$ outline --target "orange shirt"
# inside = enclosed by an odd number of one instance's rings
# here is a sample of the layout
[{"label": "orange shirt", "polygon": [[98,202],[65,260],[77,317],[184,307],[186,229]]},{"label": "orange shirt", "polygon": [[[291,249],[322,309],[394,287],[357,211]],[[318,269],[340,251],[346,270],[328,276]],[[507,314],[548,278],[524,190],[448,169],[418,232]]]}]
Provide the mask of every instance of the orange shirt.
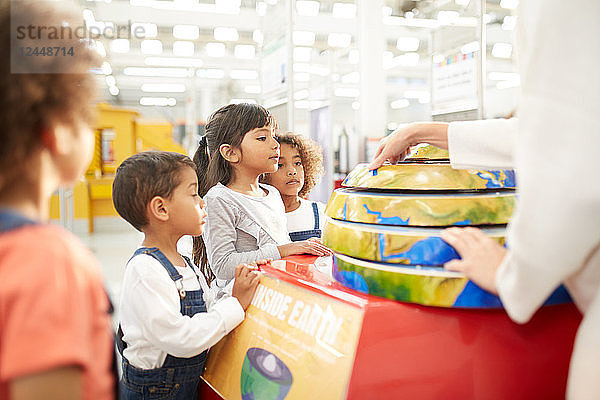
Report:
[{"label": "orange shirt", "polygon": [[84,399],[95,400],[113,400],[113,380],[111,365],[113,348],[109,316],[107,312],[109,305],[102,283],[99,265],[92,255],[77,238],[60,227],[49,225],[33,225],[0,234],[0,399],[9,399],[9,382],[16,378],[65,366],[77,366],[82,369]]}]

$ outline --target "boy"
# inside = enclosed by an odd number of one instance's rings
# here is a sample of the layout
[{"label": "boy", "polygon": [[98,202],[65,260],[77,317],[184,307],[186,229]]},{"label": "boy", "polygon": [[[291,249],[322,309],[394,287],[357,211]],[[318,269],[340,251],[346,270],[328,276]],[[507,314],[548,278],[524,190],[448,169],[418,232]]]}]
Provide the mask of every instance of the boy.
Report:
[{"label": "boy", "polygon": [[201,236],[206,215],[204,201],[197,195],[198,185],[194,163],[185,155],[167,152],[142,152],[127,159],[118,167],[113,187],[113,202],[118,213],[134,227],[144,233],[144,241],[127,264],[122,292],[120,309],[121,327],[120,331],[123,360],[123,376],[121,382],[121,393],[125,399],[140,399],[152,393],[178,399],[193,399],[198,397],[198,385],[204,366],[207,350],[242,322],[259,280],[257,272],[244,264],[237,266],[231,297],[221,291],[213,298],[206,281],[189,259],[177,253],[177,242],[184,235]]}]

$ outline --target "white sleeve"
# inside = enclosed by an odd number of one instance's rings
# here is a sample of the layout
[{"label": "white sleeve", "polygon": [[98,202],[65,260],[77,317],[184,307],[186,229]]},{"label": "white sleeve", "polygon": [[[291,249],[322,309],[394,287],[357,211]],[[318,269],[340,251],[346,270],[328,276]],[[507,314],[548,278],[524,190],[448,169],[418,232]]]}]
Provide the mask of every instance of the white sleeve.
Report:
[{"label": "white sleeve", "polygon": [[518,121],[515,117],[511,119],[494,119],[475,121],[463,121],[450,123],[448,127],[448,145],[451,164],[455,169],[475,169],[479,168],[492,169],[514,169],[513,153],[517,134]]},{"label": "white sleeve", "polygon": [[[515,159],[518,173],[519,199],[516,212],[509,226],[508,239],[510,250],[496,277],[496,284],[506,310],[515,321],[526,322],[554,289],[562,282],[578,277],[600,244],[600,187],[598,175],[598,151],[600,145],[600,78],[597,69],[600,58],[600,46],[590,44],[591,38],[600,38],[600,24],[596,23],[600,10],[600,2],[592,0],[578,2],[579,18],[564,18],[563,2],[556,0],[521,3],[519,21],[524,48],[519,57],[522,86],[519,114],[519,143]],[[581,300],[581,285],[568,287],[574,298]],[[560,59],[556,57],[556,48],[563,49]]]},{"label": "white sleeve", "polygon": [[162,274],[146,274],[139,275],[128,290],[129,306],[133,315],[136,315],[144,338],[161,350],[176,357],[191,357],[199,354],[216,343],[243,321],[245,314],[243,309],[236,298],[228,297],[214,304],[208,312],[196,314],[192,317],[182,315],[180,309],[179,294],[172,280]]},{"label": "white sleeve", "polygon": [[207,196],[205,200],[207,204],[207,215],[205,227],[202,236],[205,243],[209,264],[216,277],[219,279],[228,281],[234,278],[234,273],[236,266],[242,263],[248,263],[265,259],[279,259],[280,255],[276,244],[265,244],[256,250],[243,252],[237,252],[235,245],[237,240],[236,223],[238,217],[234,206],[219,198]]}]

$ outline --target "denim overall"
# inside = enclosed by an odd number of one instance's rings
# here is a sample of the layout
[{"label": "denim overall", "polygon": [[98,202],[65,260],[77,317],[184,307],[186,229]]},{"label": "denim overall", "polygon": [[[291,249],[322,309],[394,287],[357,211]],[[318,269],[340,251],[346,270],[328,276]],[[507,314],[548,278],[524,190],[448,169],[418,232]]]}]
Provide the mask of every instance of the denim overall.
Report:
[{"label": "denim overall", "polygon": [[[18,229],[25,226],[38,224],[38,223],[23,216],[13,211],[4,210],[0,210],[0,233],[2,233]],[[113,350],[112,367],[112,372],[114,379],[115,386],[114,387],[114,399],[119,399],[118,394],[119,392],[117,383],[118,381],[118,373],[116,361],[116,355]],[[114,310],[112,303],[108,297],[109,303],[109,308],[107,311],[109,315],[112,315]]]},{"label": "denim overall", "polygon": [[[207,356],[207,350],[198,355],[190,358],[179,358],[167,355],[162,367],[148,370],[137,368],[130,364],[126,358],[122,356],[121,400],[175,399],[180,400],[198,400],[198,387]],[[196,314],[207,311],[202,295],[202,289],[194,291],[187,291],[183,289],[182,277],[163,253],[157,248],[138,248],[132,258],[140,254],[147,254],[158,260],[167,271],[178,289],[180,297],[180,312],[184,315],[191,317]],[[122,330],[119,326],[118,339],[118,346],[121,356],[127,344],[122,340],[123,336]],[[187,257],[182,256],[193,271],[192,263]]]},{"label": "denim overall", "polygon": [[312,205],[314,217],[315,224],[313,230],[300,231],[294,232],[289,233],[290,237],[293,242],[306,240],[313,237],[321,238],[321,231],[319,228],[319,214],[317,204],[313,202]]}]

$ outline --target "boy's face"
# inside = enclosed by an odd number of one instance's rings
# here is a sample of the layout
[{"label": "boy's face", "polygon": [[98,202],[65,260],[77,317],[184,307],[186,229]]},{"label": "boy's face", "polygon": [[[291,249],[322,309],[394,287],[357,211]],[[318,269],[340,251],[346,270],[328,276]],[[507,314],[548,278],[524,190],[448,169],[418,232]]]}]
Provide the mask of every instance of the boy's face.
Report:
[{"label": "boy's face", "polygon": [[291,196],[296,196],[303,186],[304,184],[304,170],[300,155],[297,149],[290,145],[282,142],[280,149],[280,156],[278,164],[278,168],[276,172],[269,175],[268,178],[270,184],[277,188],[282,195]]},{"label": "boy's face", "polygon": [[276,171],[279,157],[279,144],[275,139],[273,129],[269,126],[253,129],[245,134],[241,144],[241,160],[237,167],[250,171],[259,175],[263,173],[270,173]]},{"label": "boy's face", "polygon": [[170,199],[166,199],[169,216],[169,222],[174,231],[182,235],[190,235],[197,236],[202,234],[206,216],[205,203],[200,197],[197,192],[198,189],[197,176],[195,172],[191,167],[183,166],[179,172],[180,183],[174,190]]}]

